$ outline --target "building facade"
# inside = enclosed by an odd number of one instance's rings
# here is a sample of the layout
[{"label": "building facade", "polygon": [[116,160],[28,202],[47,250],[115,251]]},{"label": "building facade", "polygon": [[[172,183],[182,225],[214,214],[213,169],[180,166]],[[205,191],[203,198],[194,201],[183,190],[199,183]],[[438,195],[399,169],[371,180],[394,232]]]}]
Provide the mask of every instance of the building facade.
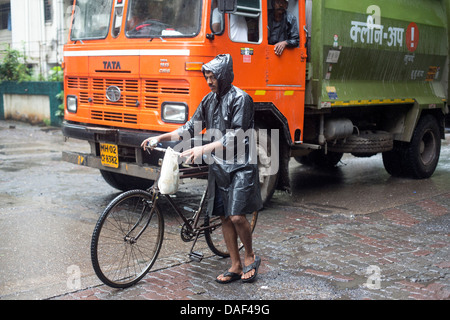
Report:
[{"label": "building facade", "polygon": [[27,62],[33,69],[36,75],[41,75],[46,78],[50,69],[61,64],[63,60],[63,45],[67,42],[70,18],[73,0],[0,0],[0,60],[4,51],[8,47],[19,51],[27,57]]}]

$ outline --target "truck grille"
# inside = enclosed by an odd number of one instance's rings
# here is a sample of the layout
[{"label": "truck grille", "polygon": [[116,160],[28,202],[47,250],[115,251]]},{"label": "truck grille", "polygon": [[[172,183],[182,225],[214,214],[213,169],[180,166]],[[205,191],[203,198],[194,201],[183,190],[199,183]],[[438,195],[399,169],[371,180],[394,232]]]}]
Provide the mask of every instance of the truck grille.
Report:
[{"label": "truck grille", "polygon": [[[139,85],[138,80],[105,79],[97,78],[92,79],[93,104],[103,106],[128,107],[137,107],[139,99]],[[116,102],[112,102],[107,99],[105,95],[106,89],[111,86],[117,86],[121,91],[121,96],[120,100]]]},{"label": "truck grille", "polygon": [[154,80],[148,79],[144,81],[144,108],[159,108],[163,101],[170,101],[169,96],[189,96],[189,83],[185,80]]},{"label": "truck grille", "polygon": [[114,112],[91,109],[91,118],[95,120],[106,121],[127,124],[137,124],[137,114],[126,113]]},{"label": "truck grille", "polygon": [[[163,101],[180,101],[180,98],[189,96],[190,90],[188,81],[173,79],[168,80],[162,79],[118,79],[94,77],[95,78],[83,77],[67,77],[67,88],[71,90],[71,95],[75,89],[79,98],[80,107],[85,106],[90,107],[90,115],[93,120],[127,124],[138,124],[138,114],[140,106],[149,109],[159,109]],[[106,89],[111,86],[117,86],[121,91],[121,96],[120,100],[116,102],[112,102],[107,99],[105,94]]]}]

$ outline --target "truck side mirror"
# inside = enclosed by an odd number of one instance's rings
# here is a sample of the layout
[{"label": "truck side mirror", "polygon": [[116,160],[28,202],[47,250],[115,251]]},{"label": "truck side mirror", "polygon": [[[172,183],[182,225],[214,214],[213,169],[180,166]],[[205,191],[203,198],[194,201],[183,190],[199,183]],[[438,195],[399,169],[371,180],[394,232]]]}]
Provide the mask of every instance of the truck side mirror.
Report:
[{"label": "truck side mirror", "polygon": [[237,9],[237,0],[218,0],[218,9],[220,13],[235,13]]}]

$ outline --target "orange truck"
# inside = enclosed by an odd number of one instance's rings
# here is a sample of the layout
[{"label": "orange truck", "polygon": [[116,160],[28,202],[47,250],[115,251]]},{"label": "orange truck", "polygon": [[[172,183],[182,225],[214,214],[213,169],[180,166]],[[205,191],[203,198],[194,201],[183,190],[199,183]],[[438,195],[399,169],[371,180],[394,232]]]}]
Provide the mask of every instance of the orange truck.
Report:
[{"label": "orange truck", "polygon": [[[65,114],[62,128],[64,136],[89,141],[91,153],[63,152],[63,160],[99,169],[105,180],[114,187],[123,190],[149,187],[159,171],[158,161],[161,155],[157,153],[147,154],[139,146],[145,138],[174,130],[187,121],[209,90],[201,70],[202,66],[219,54],[228,53],[233,57],[235,78],[234,84],[249,93],[255,102],[255,124],[258,130],[258,161],[263,200],[268,201],[276,188],[289,189],[288,163],[291,156],[300,162],[326,166],[335,166],[346,152],[362,158],[382,152],[384,166],[391,175],[426,179],[432,175],[438,163],[447,107],[448,87],[448,31],[449,1],[399,0],[360,0],[346,1],[324,0],[289,0],[287,10],[299,30],[299,46],[286,48],[281,55],[277,55],[268,40],[269,15],[276,1],[268,0],[74,0],[69,41],[64,48],[64,70]],[[245,38],[238,37],[235,28],[238,19],[245,24]],[[185,177],[194,176],[186,171]]]}]

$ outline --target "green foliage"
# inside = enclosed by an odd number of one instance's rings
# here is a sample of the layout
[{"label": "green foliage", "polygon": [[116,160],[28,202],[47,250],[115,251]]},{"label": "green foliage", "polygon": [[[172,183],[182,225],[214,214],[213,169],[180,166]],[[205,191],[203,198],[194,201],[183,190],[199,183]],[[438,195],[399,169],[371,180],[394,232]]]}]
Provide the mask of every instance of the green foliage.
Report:
[{"label": "green foliage", "polygon": [[26,57],[17,50],[8,48],[4,51],[6,52],[5,56],[3,60],[0,64],[0,82],[5,81],[16,81],[14,82],[30,81],[32,77],[31,73],[26,64]]},{"label": "green foliage", "polygon": [[5,81],[21,82],[24,81],[39,81],[62,82],[64,77],[64,73],[61,66],[56,66],[51,69],[47,78],[42,74],[34,75],[32,74],[32,70],[27,67],[27,57],[23,54],[22,54],[17,50],[9,48],[5,48],[5,55],[3,60],[0,64],[0,82]]},{"label": "green foliage", "polygon": [[57,82],[62,82],[64,78],[64,73],[63,69],[59,66],[55,66],[50,70],[50,74],[48,80],[48,81]]},{"label": "green foliage", "polygon": [[[50,71],[47,79],[41,74],[33,76],[32,72],[27,66],[27,57],[19,52],[20,51],[8,47],[4,50],[5,54],[3,59],[0,63],[0,83],[4,81],[20,82],[27,81],[40,81],[59,82],[63,82],[64,78],[64,70],[59,66],[53,67]],[[55,116],[63,119],[64,113],[64,91],[62,91],[55,96],[61,102],[55,112]]]},{"label": "green foliage", "polygon": [[62,118],[64,115],[64,92],[62,89],[56,96],[57,99],[61,102],[58,106],[58,110],[55,111],[55,116]]}]

